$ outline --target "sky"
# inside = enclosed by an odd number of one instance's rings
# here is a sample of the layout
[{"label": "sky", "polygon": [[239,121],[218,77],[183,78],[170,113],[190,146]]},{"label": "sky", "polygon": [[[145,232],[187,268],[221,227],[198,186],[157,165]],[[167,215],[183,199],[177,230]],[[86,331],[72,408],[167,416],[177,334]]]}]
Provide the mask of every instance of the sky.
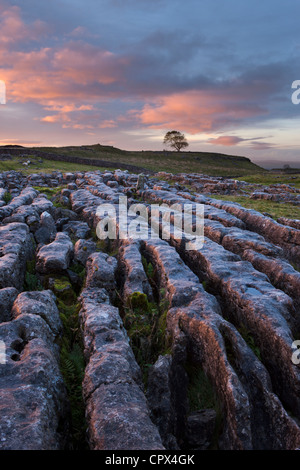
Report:
[{"label": "sky", "polygon": [[83,0],[50,0],[46,2],[31,0],[0,1],[0,82],[6,86],[6,104],[0,104],[0,145],[17,144],[28,146],[49,146],[103,144],[130,150],[162,150],[164,134],[171,129],[185,133],[191,151],[205,151],[247,156],[253,161],[278,166],[293,162],[300,166],[300,106],[292,102],[293,82],[300,79],[300,0]]}]

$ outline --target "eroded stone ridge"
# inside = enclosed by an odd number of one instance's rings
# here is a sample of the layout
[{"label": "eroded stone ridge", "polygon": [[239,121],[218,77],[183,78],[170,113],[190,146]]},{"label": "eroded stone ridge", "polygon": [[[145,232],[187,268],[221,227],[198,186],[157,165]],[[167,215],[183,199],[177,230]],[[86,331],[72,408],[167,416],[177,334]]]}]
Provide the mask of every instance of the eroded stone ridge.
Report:
[{"label": "eroded stone ridge", "polygon": [[108,295],[105,289],[87,288],[81,294],[82,309],[80,313],[83,328],[85,352],[87,364],[83,386],[83,391],[87,406],[86,410],[89,427],[89,441],[91,449],[98,450],[164,450],[158,431],[150,419],[148,405],[141,384],[141,373],[133,354],[117,308],[109,304]]},{"label": "eroded stone ridge", "polygon": [[22,299],[18,298],[15,305],[16,319],[0,324],[0,339],[5,344],[6,352],[6,358],[5,363],[0,365],[0,410],[1,414],[0,427],[0,449],[5,450],[55,450],[64,449],[68,438],[68,407],[66,390],[59,367],[59,351],[55,344],[56,332],[56,326],[53,331],[38,313],[39,304],[35,314],[30,313],[29,302],[31,302],[31,310],[35,310],[36,304],[34,298],[24,303],[24,313],[22,309]]},{"label": "eroded stone ridge", "polygon": [[[270,217],[225,200],[227,194],[241,194],[247,197],[299,204],[299,191],[291,185],[253,185],[240,181],[195,174],[175,175],[160,173],[153,177],[116,170],[67,173],[37,174],[26,177],[16,172],[4,172],[0,179],[0,340],[5,346],[5,361],[0,362],[0,449],[69,449],[72,435],[70,413],[73,399],[61,373],[61,350],[70,334],[67,317],[72,316],[72,333],[79,332],[77,348],[82,346],[85,363],[82,390],[88,436],[88,448],[98,450],[275,449],[300,449],[300,366],[293,362],[293,342],[299,338],[300,328],[299,276],[300,228],[298,220],[281,218],[276,221]],[[109,242],[97,239],[96,228],[101,216],[97,215],[97,207],[110,202],[117,212],[120,196],[127,196],[128,204],[145,202],[151,219],[150,204],[172,204],[199,203],[204,205],[205,246],[197,250],[186,250],[184,240],[173,238],[166,240],[146,238]],[[139,351],[132,339],[140,333]],[[222,194],[223,200],[215,199],[214,194]],[[200,393],[209,395],[209,400],[204,400]],[[143,356],[145,347],[151,355]],[[116,221],[116,234],[121,230]]]},{"label": "eroded stone ridge", "polygon": [[41,247],[37,254],[37,263],[36,267],[37,271],[43,274],[62,272],[68,269],[73,255],[73,245],[71,241],[69,236],[65,233],[59,232],[56,236],[54,241],[47,245]]},{"label": "eroded stone ridge", "polygon": [[26,266],[26,261],[30,259],[34,252],[34,242],[31,237],[28,226],[22,223],[10,223],[0,227],[0,288],[9,287],[16,287],[19,291],[22,287]]}]

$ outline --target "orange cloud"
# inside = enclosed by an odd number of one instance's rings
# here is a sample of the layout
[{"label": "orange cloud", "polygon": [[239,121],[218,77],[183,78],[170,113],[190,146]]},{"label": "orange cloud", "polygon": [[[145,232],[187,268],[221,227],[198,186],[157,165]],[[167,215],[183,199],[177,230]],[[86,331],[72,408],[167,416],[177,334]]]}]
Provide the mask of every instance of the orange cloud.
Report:
[{"label": "orange cloud", "polygon": [[[242,120],[263,114],[267,112],[259,106],[257,96],[266,96],[265,82],[255,81],[242,81],[213,82],[209,89],[197,89],[175,92],[180,84],[176,78],[172,84],[172,76],[166,88],[167,77],[158,75],[157,81],[148,76],[148,70],[141,65],[148,63],[133,53],[131,57],[119,55],[87,42],[69,39],[85,36],[86,30],[80,25],[69,34],[65,34],[61,44],[50,42],[51,46],[46,47],[39,42],[29,50],[22,50],[20,44],[29,40],[38,40],[47,30],[47,25],[38,20],[28,24],[22,19],[20,7],[0,7],[0,78],[6,82],[7,102],[34,103],[43,107],[46,115],[38,118],[44,123],[59,123],[64,127],[72,127],[77,129],[112,128],[119,124],[127,125],[130,120],[149,128],[160,129],[177,129],[194,134],[215,131],[240,124]],[[113,120],[97,111],[98,106],[115,98],[119,99],[128,109],[133,99],[146,102],[142,109],[134,109]],[[239,142],[230,136],[222,136],[214,142],[218,145],[234,145]],[[208,87],[207,80],[193,86]],[[166,90],[164,96],[162,90]]]},{"label": "orange cloud", "polygon": [[[62,44],[49,47],[44,47],[40,45],[41,36],[47,31],[48,26],[38,20],[28,24],[22,19],[20,8],[15,6],[9,7],[0,6],[0,79],[6,82],[8,100],[16,102],[33,102],[43,105],[48,111],[50,106],[61,107],[60,112],[70,112],[74,110],[66,108],[76,101],[88,102],[97,99],[109,100],[107,87],[121,80],[123,69],[129,64],[127,59],[116,55],[111,52],[83,41],[69,41]],[[33,47],[29,50],[22,50],[23,43],[29,40],[36,40],[38,47]],[[79,110],[86,111],[91,104],[85,102]],[[78,27],[76,32],[82,32],[84,28]]]},{"label": "orange cloud", "polygon": [[234,136],[220,136],[220,137],[208,139],[208,143],[215,145],[228,146],[234,146],[241,142],[250,139],[245,139]]},{"label": "orange cloud", "polygon": [[43,21],[37,20],[30,25],[26,25],[23,21],[21,17],[21,11],[19,7],[15,6],[5,7],[0,5],[0,43],[4,44],[15,43],[20,41],[37,39],[48,30],[48,26]]},{"label": "orange cloud", "polygon": [[[119,80],[127,61],[109,52],[86,43],[72,41],[62,46],[50,47],[44,47],[37,50],[26,51],[10,50],[7,44],[0,46],[0,61],[2,65],[0,78],[5,81],[8,101],[24,103],[31,102],[41,105],[45,111],[50,111],[56,113],[46,115],[39,119],[45,123],[62,123],[64,127],[70,127],[81,129],[99,127],[99,115],[91,115],[87,123],[88,118],[85,114],[94,110],[94,103],[99,101],[106,102],[115,94],[106,88]],[[115,122],[108,120],[103,120],[101,126],[102,128],[115,127]],[[96,121],[91,125],[93,117]]]},{"label": "orange cloud", "polygon": [[274,147],[274,144],[267,142],[261,142],[259,141],[265,137],[243,138],[236,136],[218,136],[220,137],[208,139],[209,144],[225,146],[233,146],[237,145],[242,142],[248,142],[250,143],[246,146],[250,146],[251,149],[260,150],[268,149]]},{"label": "orange cloud", "polygon": [[177,93],[157,99],[153,104],[146,104],[141,111],[133,111],[130,113],[144,124],[152,128],[161,129],[180,129],[193,134],[201,132],[209,132],[216,129],[239,122],[240,120],[265,113],[265,111],[244,101],[241,94],[236,95],[234,91],[224,94],[223,90],[215,89],[217,90],[194,90]]},{"label": "orange cloud", "polygon": [[54,102],[50,102],[47,104],[49,105],[44,107],[44,109],[52,111],[58,111],[61,113],[67,113],[77,111],[85,111],[94,110],[93,105],[86,105],[76,106],[75,104],[61,105],[58,104]]},{"label": "orange cloud", "polygon": [[32,101],[47,105],[48,101],[60,99],[67,101],[71,99],[84,99],[99,98],[108,99],[105,85],[111,84],[119,80],[119,76],[124,63],[109,52],[100,50],[91,45],[71,43],[60,49],[44,48],[37,51],[25,52],[1,52],[1,60],[4,65],[1,71],[1,77],[6,81],[8,92],[8,98],[21,102]]},{"label": "orange cloud", "polygon": [[69,116],[65,114],[55,114],[57,115],[52,115],[46,116],[42,118],[41,119],[42,122],[47,122],[51,123],[60,122],[70,121],[71,120]]},{"label": "orange cloud", "polygon": [[105,120],[101,122],[98,127],[101,128],[113,128],[117,126],[117,125],[116,121],[112,120]]}]

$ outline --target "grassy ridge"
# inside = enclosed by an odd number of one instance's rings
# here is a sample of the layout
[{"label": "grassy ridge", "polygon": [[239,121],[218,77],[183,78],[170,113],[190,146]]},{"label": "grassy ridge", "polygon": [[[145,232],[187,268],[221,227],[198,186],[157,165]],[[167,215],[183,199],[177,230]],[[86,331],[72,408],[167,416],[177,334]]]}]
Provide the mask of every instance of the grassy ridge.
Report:
[{"label": "grassy ridge", "polygon": [[271,171],[264,171],[260,173],[246,175],[237,179],[243,180],[249,183],[261,184],[265,185],[278,184],[293,184],[295,188],[300,188],[300,175],[296,173],[292,174],[285,173],[283,172],[279,174]]},{"label": "grassy ridge", "polygon": [[242,196],[233,196],[229,195],[223,196],[215,194],[211,196],[215,199],[220,199],[225,201],[229,201],[236,202],[240,204],[244,207],[249,209],[253,209],[259,212],[263,213],[267,213],[275,219],[281,217],[285,217],[293,219],[300,219],[300,207],[293,205],[289,203],[281,203],[268,200],[252,199],[248,197]]},{"label": "grassy ridge", "polygon": [[[17,157],[13,157],[9,160],[0,161],[0,172],[13,170],[23,172],[21,173],[28,174],[37,173],[41,172],[50,173],[54,171],[70,172],[79,171],[93,171],[98,170],[107,171],[111,168],[105,168],[100,166],[93,166],[87,165],[77,164],[66,162],[48,160],[43,158],[43,163],[40,162],[40,157],[26,156],[26,158]],[[24,166],[22,162],[29,160],[34,163],[28,166]]]},{"label": "grassy ridge", "polygon": [[219,175],[236,177],[256,173],[261,173],[263,169],[251,162],[248,158],[214,153],[198,152],[153,151],[127,151],[108,146],[104,146],[98,145],[75,147],[43,147],[36,150],[68,156],[104,160],[111,162],[113,167],[118,167],[118,163],[128,164],[145,168],[154,171],[165,171],[175,173],[180,173],[184,172],[189,173],[193,172],[204,173],[214,176]]}]

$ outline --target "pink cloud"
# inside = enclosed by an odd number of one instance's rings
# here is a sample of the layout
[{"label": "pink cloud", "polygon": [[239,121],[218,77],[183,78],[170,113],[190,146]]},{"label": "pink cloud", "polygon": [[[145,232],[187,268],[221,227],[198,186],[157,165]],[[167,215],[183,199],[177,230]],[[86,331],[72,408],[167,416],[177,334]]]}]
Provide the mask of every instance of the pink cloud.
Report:
[{"label": "pink cloud", "polygon": [[225,146],[235,146],[242,142],[249,142],[249,146],[253,149],[256,150],[261,150],[268,149],[274,147],[274,144],[267,142],[260,142],[259,140],[263,139],[264,137],[247,138],[243,138],[236,136],[220,136],[216,138],[212,138],[207,141],[209,144]]},{"label": "pink cloud", "polygon": [[[15,6],[7,7],[1,6],[0,11],[0,49],[1,79],[6,82],[8,100],[22,103],[31,102],[37,103],[48,108],[55,102],[55,106],[68,106],[75,101],[83,101],[82,106],[89,106],[93,100],[98,99],[109,100],[108,86],[120,81],[125,67],[128,65],[128,59],[83,41],[70,41],[50,47],[41,47],[40,42],[41,37],[48,30],[48,26],[38,20],[28,24],[22,19],[20,8]],[[37,40],[37,47],[22,51],[23,42],[28,40]],[[79,26],[75,31],[75,35],[84,32],[84,28]],[[66,108],[63,112],[69,112]]]},{"label": "pink cloud", "polygon": [[220,136],[220,137],[208,139],[208,143],[216,145],[229,146],[234,146],[241,142],[245,140],[245,139],[233,136]]},{"label": "pink cloud", "polygon": [[[101,122],[105,122],[101,116],[99,112],[88,113],[92,109],[88,106],[81,106],[77,108],[76,107],[72,108],[67,106],[63,106],[61,111],[55,114],[45,116],[39,120],[45,123],[51,123],[53,124],[58,123],[62,125],[62,128],[85,129],[94,129],[102,127],[113,127],[111,123],[101,126]],[[63,109],[67,109],[64,112]]]},{"label": "pink cloud", "polygon": [[88,30],[84,27],[80,26],[78,26],[69,33],[68,36],[76,38],[78,37],[85,36],[88,34]]},{"label": "pink cloud", "polygon": [[251,148],[255,150],[264,150],[272,148],[273,148],[277,145],[267,142],[262,142],[252,141],[251,144]]},{"label": "pink cloud", "polygon": [[1,57],[4,66],[1,71],[1,75],[6,82],[10,98],[15,101],[26,102],[32,101],[47,105],[49,101],[59,99],[58,103],[67,102],[71,99],[90,99],[99,98],[108,99],[108,92],[104,86],[118,81],[124,67],[124,59],[120,59],[108,51],[101,50],[89,44],[72,42],[60,48],[43,48],[37,51],[25,52],[2,52]]},{"label": "pink cloud", "polygon": [[24,23],[21,17],[21,9],[17,6],[13,6],[5,7],[0,5],[0,43],[4,44],[15,43],[20,41],[37,39],[38,38],[49,30],[49,28],[47,24],[39,20],[34,21],[32,24],[28,25]]},{"label": "pink cloud", "polygon": [[236,93],[235,90],[230,90],[224,93],[224,90],[217,89],[215,90],[195,90],[176,93],[156,99],[153,103],[145,105],[141,111],[132,111],[131,114],[143,124],[151,128],[162,129],[177,129],[194,134],[201,132],[208,132],[237,123],[241,120],[254,116],[266,113],[261,107],[251,105],[245,101],[241,93]]},{"label": "pink cloud", "polygon": [[98,127],[101,128],[113,128],[117,126],[117,122],[113,120],[105,120],[101,122]]},{"label": "pink cloud", "polygon": [[[260,105],[257,96],[266,96],[265,83],[252,81],[250,86],[242,81],[213,84],[210,89],[172,92],[172,83],[164,95],[160,91],[160,85],[155,83],[155,95],[151,95],[148,82],[143,80],[143,71],[137,58],[119,55],[87,42],[68,39],[86,36],[87,31],[80,25],[70,33],[65,35],[62,43],[44,47],[37,42],[37,47],[28,51],[19,49],[19,41],[39,39],[47,30],[47,25],[38,20],[28,24],[22,19],[20,7],[0,7],[0,49],[1,77],[6,83],[8,101],[23,103],[34,103],[43,107],[45,115],[39,119],[46,124],[59,124],[65,128],[72,127],[78,129],[114,128],[118,124],[128,125],[128,121],[134,121],[134,124],[156,129],[176,129],[195,134],[201,132],[211,132],[226,128],[234,128],[246,119],[267,113]],[[97,112],[97,105],[116,98],[127,104],[127,110],[134,99],[147,101],[140,110],[134,109],[114,120]],[[228,146],[236,145],[244,139],[232,136],[220,136],[209,143]]]}]

